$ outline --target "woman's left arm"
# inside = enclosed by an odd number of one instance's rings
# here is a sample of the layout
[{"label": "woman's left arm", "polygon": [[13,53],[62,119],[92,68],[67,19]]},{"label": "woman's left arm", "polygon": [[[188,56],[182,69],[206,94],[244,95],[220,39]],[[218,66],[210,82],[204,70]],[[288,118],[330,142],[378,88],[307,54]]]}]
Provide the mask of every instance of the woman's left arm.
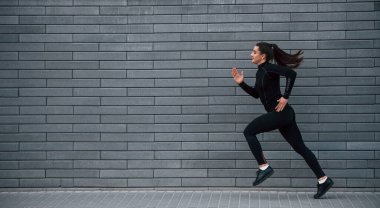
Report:
[{"label": "woman's left arm", "polygon": [[283,96],[286,99],[288,99],[290,95],[296,78],[297,74],[294,70],[286,66],[277,65],[273,64],[272,66],[273,66],[271,71],[278,74],[286,77],[286,84]]},{"label": "woman's left arm", "polygon": [[277,101],[278,103],[276,107],[275,108],[277,112],[282,111],[285,107],[288,101],[288,99],[292,90],[297,74],[294,70],[286,66],[276,65],[271,65],[274,67],[271,67],[273,72],[286,77],[286,83],[285,90],[283,96],[279,99]]}]

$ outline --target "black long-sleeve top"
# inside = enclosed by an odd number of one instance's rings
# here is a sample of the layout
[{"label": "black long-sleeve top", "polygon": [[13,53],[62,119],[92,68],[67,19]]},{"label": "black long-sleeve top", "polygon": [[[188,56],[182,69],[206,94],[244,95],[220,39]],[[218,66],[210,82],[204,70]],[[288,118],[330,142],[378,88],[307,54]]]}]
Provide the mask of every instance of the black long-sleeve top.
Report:
[{"label": "black long-sleeve top", "polygon": [[[292,69],[288,67],[270,63],[267,61],[257,66],[259,67],[256,73],[256,80],[254,88],[250,86],[243,81],[239,85],[243,90],[256,99],[259,97],[267,112],[274,111],[277,104],[277,100],[281,97],[288,99],[291,93],[296,77],[297,73]],[[280,76],[286,76],[286,84],[284,94],[281,93],[280,86]]]}]

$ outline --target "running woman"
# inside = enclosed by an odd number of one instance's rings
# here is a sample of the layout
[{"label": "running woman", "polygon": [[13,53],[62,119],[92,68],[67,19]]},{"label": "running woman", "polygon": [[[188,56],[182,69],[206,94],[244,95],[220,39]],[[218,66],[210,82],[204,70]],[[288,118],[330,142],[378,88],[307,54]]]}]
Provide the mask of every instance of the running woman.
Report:
[{"label": "running woman", "polygon": [[[323,195],[331,188],[334,183],[332,179],[326,176],[314,154],[304,143],[299,129],[296,122],[296,115],[294,110],[288,102],[297,74],[294,69],[298,67],[304,59],[300,56],[304,52],[300,50],[295,54],[289,54],[282,50],[275,44],[270,44],[266,42],[257,42],[251,54],[252,63],[257,65],[256,80],[253,88],[244,82],[243,70],[239,73],[235,66],[232,70],[232,75],[236,83],[247,93],[256,99],[259,98],[264,107],[267,112],[259,116],[249,123],[244,131],[244,135],[249,145],[251,151],[258,163],[259,167],[256,173],[258,175],[252,185],[255,186],[261,183],[272,175],[274,171],[265,158],[260,144],[256,135],[260,133],[267,132],[278,129],[281,134],[297,153],[301,155],[318,179],[317,188],[317,192],[313,198],[319,198]],[[280,76],[286,77],[286,83],[283,95],[280,90]],[[273,58],[277,64],[269,63]]]}]

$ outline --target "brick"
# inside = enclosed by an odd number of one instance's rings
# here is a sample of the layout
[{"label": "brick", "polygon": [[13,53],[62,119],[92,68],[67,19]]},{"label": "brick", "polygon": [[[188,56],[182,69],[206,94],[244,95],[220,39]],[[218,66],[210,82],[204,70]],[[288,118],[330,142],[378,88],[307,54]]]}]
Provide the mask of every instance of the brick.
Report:
[{"label": "brick", "polygon": [[127,127],[127,132],[180,132],[180,125],[178,124],[128,124]]},{"label": "brick", "polygon": [[0,43],[0,51],[43,51],[44,45],[43,43]]},{"label": "brick", "polygon": [[125,132],[126,130],[126,124],[73,124],[73,132]]},{"label": "brick", "polygon": [[64,160],[86,159],[100,159],[100,152],[98,151],[47,151],[46,154],[47,155],[47,159]]},{"label": "brick", "polygon": [[20,162],[16,161],[0,161],[0,169],[18,169],[18,165],[19,167],[18,163]]},{"label": "brick", "polygon": [[291,19],[291,15],[287,13],[281,13],[277,14],[275,13],[273,14],[236,14],[236,22],[289,22]]},{"label": "brick", "polygon": [[[181,89],[177,88],[163,88],[159,87],[161,88],[134,88],[128,89],[128,95],[131,96],[180,96],[181,94]],[[133,112],[132,110],[131,112]]]},{"label": "brick", "polygon": [[0,69],[44,69],[44,65],[43,61],[0,61]]},{"label": "brick", "polygon": [[374,39],[380,35],[380,31],[378,30],[374,30],[370,31],[347,31],[346,34],[348,39]]},{"label": "brick", "polygon": [[126,76],[125,71],[121,70],[94,70],[90,71],[86,70],[76,70],[74,71],[73,72],[73,77],[76,78],[126,78]]},{"label": "brick", "polygon": [[208,156],[207,151],[155,151],[155,158],[158,159],[208,159]]},{"label": "brick", "polygon": [[83,6],[79,7],[46,7],[46,15],[99,15],[99,7],[86,7]]},{"label": "brick", "polygon": [[19,131],[22,132],[71,132],[72,130],[72,125],[70,124],[24,124],[19,126]]},{"label": "brick", "polygon": [[181,162],[178,160],[129,160],[128,163],[128,168],[140,168],[138,169],[145,168],[180,168],[181,166]]},{"label": "brick", "polygon": [[181,169],[167,169],[169,170],[161,169],[155,169],[154,172],[155,177],[178,177],[184,178],[193,177],[206,177],[208,176],[208,172],[207,169],[187,169],[183,168]]},{"label": "brick", "polygon": [[45,160],[43,161],[20,161],[20,169],[69,169],[73,167],[73,161],[69,160]]},{"label": "brick", "polygon": [[[262,13],[263,11],[263,6],[259,4],[255,5],[209,5],[208,8],[208,13],[214,13],[212,14],[219,13],[224,13],[222,14],[231,13],[235,13],[239,14],[248,13]],[[235,3],[230,3],[233,4]]]},{"label": "brick", "polygon": [[29,115],[38,114],[72,114],[73,112],[73,108],[69,106],[24,106],[20,107],[20,114],[25,114]]},{"label": "brick", "polygon": [[[196,15],[182,15],[182,23],[210,23],[231,22],[235,22],[235,15],[233,14],[200,14]],[[211,10],[211,8],[213,7],[209,6],[209,10]]]},{"label": "brick", "polygon": [[[183,42],[179,43],[175,42],[171,43],[170,42],[167,42],[163,43],[154,43],[153,45],[153,49],[156,51],[174,51],[181,50],[185,51],[198,50],[206,50],[207,48],[207,43],[205,42]],[[181,37],[181,41],[183,37],[185,39],[182,35]]]},{"label": "brick", "polygon": [[70,52],[19,52],[19,60],[72,60],[72,53]]},{"label": "brick", "polygon": [[104,6],[100,7],[100,15],[146,15],[153,14],[153,7],[151,6],[139,6],[121,7]]},{"label": "brick", "polygon": [[207,32],[207,26],[209,25],[203,24],[155,24],[154,27],[154,31],[157,32]]},{"label": "brick", "polygon": [[49,5],[62,6],[71,6],[72,4],[72,0],[19,0],[19,5],[37,6],[45,6]]},{"label": "brick", "polygon": [[115,160],[76,160],[75,159],[73,168],[84,169],[125,169],[127,166],[127,161]]},{"label": "brick", "polygon": [[88,178],[74,178],[74,186],[79,187],[121,187],[127,187],[127,179],[106,179]]},{"label": "brick", "polygon": [[181,16],[179,15],[142,15],[140,16],[129,16],[128,19],[128,24],[149,24],[156,23],[154,24],[161,23],[181,23]]},{"label": "brick", "polygon": [[100,121],[100,116],[96,115],[47,115],[46,120],[47,123],[72,123],[70,124],[77,123],[99,123]]},{"label": "brick", "polygon": [[[235,38],[234,34],[230,33],[214,33],[210,32],[208,33],[181,33],[181,41],[222,41],[235,40]],[[206,43],[192,43],[191,42],[188,44],[202,44],[206,45],[206,44]],[[178,45],[180,45],[181,44],[175,43]],[[207,43],[207,44],[209,44],[211,43]]]},{"label": "brick", "polygon": [[74,5],[84,6],[88,5],[95,6],[99,5],[116,6],[123,6],[127,5],[127,0],[109,0],[105,2],[101,0],[74,0]]},{"label": "brick", "polygon": [[152,33],[153,31],[153,26],[148,24],[144,24],[140,25],[100,25],[100,30],[99,28],[100,33],[124,33]]},{"label": "brick", "polygon": [[15,115],[19,114],[20,110],[19,109],[21,108],[17,107],[0,107],[0,114],[4,115],[2,114],[13,115],[11,114]]},{"label": "brick", "polygon": [[74,22],[74,18],[71,16],[20,16],[19,19],[20,24],[45,24],[49,25],[60,24],[73,24]]},{"label": "brick", "polygon": [[321,40],[328,39],[344,39],[346,33],[342,31],[321,31],[317,32],[291,32],[290,35],[290,39],[293,40],[308,40],[323,39]]},{"label": "brick", "polygon": [[81,43],[88,42],[125,42],[126,40],[126,35],[122,34],[74,34],[73,37],[73,42],[77,42]]},{"label": "brick", "polygon": [[16,123],[20,124],[27,123],[43,123],[45,122],[45,118],[42,116],[1,116],[1,121],[0,123],[7,124]]},{"label": "brick", "polygon": [[[241,32],[248,31],[262,31],[262,24],[260,23],[223,23],[219,24],[208,24],[207,30],[209,31],[207,32],[232,32],[243,31]],[[201,31],[197,31],[195,32],[199,32]]]},{"label": "brick", "polygon": [[154,139],[154,134],[152,133],[102,133],[102,141],[141,141],[139,142],[148,141],[153,141]]},{"label": "brick", "polygon": [[73,59],[76,60],[126,60],[127,57],[126,52],[74,52],[73,55]]},{"label": "brick", "polygon": [[28,142],[20,142],[20,150],[23,151],[28,151],[55,150],[73,150],[73,146],[72,142],[36,142],[32,143]]},{"label": "brick", "polygon": [[102,118],[102,122],[107,123],[147,123],[153,123],[154,121],[154,117],[151,115],[113,115],[107,116],[109,115],[103,115]]},{"label": "brick", "polygon": [[352,12],[348,11],[346,12],[347,14],[347,20],[361,20],[359,21],[368,20],[376,20],[376,15],[378,15],[378,10],[374,11],[363,11],[365,12],[356,11]]},{"label": "brick", "polygon": [[[319,10],[318,10],[320,5],[314,4],[265,4],[267,5],[263,5],[263,11],[264,13],[273,12],[277,13],[280,12],[293,12],[291,13],[300,12],[319,12]],[[317,7],[318,5],[318,9]]]},{"label": "brick", "polygon": [[154,9],[154,14],[198,14],[207,13],[207,5],[198,5],[194,6],[190,5],[186,5],[182,6],[155,6]]},{"label": "brick", "polygon": [[153,170],[149,170],[147,169],[145,170],[100,170],[100,178],[152,178],[153,176]]},{"label": "brick", "polygon": [[16,134],[0,134],[0,141],[3,142],[14,142],[25,141],[32,142],[45,141],[45,137],[46,133],[20,133]]},{"label": "brick", "polygon": [[0,128],[0,132],[3,133],[13,133],[18,132],[18,126],[16,125],[1,125]]},{"label": "brick", "polygon": [[181,107],[179,106],[128,106],[128,114],[150,114],[148,115],[155,114],[180,114],[181,110]]},{"label": "brick", "polygon": [[318,4],[318,12],[329,12],[348,11],[372,11],[374,8],[374,4],[370,3],[326,3],[324,4]]},{"label": "brick", "polygon": [[56,179],[52,178],[54,179],[20,179],[20,186],[23,187],[33,187],[37,188],[42,187],[61,187],[61,179]]},{"label": "brick", "polygon": [[208,177],[206,178],[183,178],[182,181],[182,186],[187,187],[185,186],[189,186],[193,187],[195,186],[197,187],[210,186],[221,186],[226,187],[231,186],[235,186],[235,178],[214,178]]},{"label": "brick", "polygon": [[345,49],[356,48],[360,48],[364,47],[365,48],[370,47],[374,46],[373,45],[372,41],[364,40],[336,40],[332,41],[326,40],[320,40],[322,41],[318,41],[318,48],[323,49]]},{"label": "brick", "polygon": [[152,43],[100,43],[100,51],[152,51]]},{"label": "brick", "polygon": [[46,98],[36,98],[32,97],[32,98],[19,97],[17,98],[0,98],[0,106],[3,105],[45,105],[46,101]]},{"label": "brick", "polygon": [[16,16],[3,16],[1,17],[0,18],[0,23],[3,24],[19,24],[19,18]]},{"label": "brick", "polygon": [[98,33],[99,31],[99,25],[46,25],[46,33]]},{"label": "brick", "polygon": [[365,21],[352,21],[348,22],[318,22],[318,30],[367,30],[374,29],[373,25],[371,22]]},{"label": "brick", "polygon": [[1,7],[0,9],[0,13],[3,15],[45,15],[45,7]]},{"label": "brick", "polygon": [[165,187],[180,186],[181,182],[181,179],[177,178],[161,178],[143,179],[136,179],[130,178],[132,179],[128,179],[128,187],[150,187],[154,186]]},{"label": "brick", "polygon": [[100,68],[99,67],[99,64],[95,61],[46,61],[46,66],[44,66],[48,69],[93,69],[91,70]]},{"label": "brick", "polygon": [[17,6],[18,5],[18,1],[12,0],[4,0],[0,2],[0,5],[5,6],[15,6],[16,5]]},{"label": "brick", "polygon": [[100,69],[152,69],[153,67],[153,61],[100,61]]},{"label": "brick", "polygon": [[100,141],[100,134],[98,133],[47,133],[47,141],[88,141]]},{"label": "brick", "polygon": [[144,159],[153,159],[154,155],[154,152],[152,151],[102,151],[101,154],[102,152],[101,158],[104,159]]},{"label": "brick", "polygon": [[45,171],[43,170],[0,170],[0,178],[14,178],[12,177],[21,178],[40,178],[45,177]]},{"label": "brick", "polygon": [[117,89],[119,88],[75,88],[73,92],[74,96],[124,96],[127,94],[126,89],[121,88]]},{"label": "brick", "polygon": [[75,106],[74,109],[74,114],[126,114],[127,112],[127,107],[125,106],[85,106]]},{"label": "brick", "polygon": [[207,61],[205,60],[176,60],[174,61],[154,61],[154,68],[157,69],[169,69],[188,68],[194,68],[192,69],[199,68],[206,68],[207,64]]},{"label": "brick", "polygon": [[127,55],[127,60],[175,60],[180,58],[180,53],[178,52],[128,52]]},{"label": "brick", "polygon": [[[19,151],[18,143],[1,143],[0,151],[4,152]],[[4,118],[5,117],[0,117],[0,118]]]},{"label": "brick", "polygon": [[46,160],[46,154],[45,152],[37,151],[25,151],[23,152],[0,152],[0,160],[4,161],[21,160]]},{"label": "brick", "polygon": [[47,86],[50,87],[100,87],[100,84],[98,79],[63,79],[65,80],[59,79],[49,79],[47,83]]},{"label": "brick", "polygon": [[64,170],[58,169],[60,170],[50,169],[48,170],[46,170],[46,177],[49,178],[65,177],[80,178],[88,178],[99,177],[99,170],[83,169],[78,169]]},{"label": "brick", "polygon": [[18,34],[25,33],[45,33],[45,27],[41,25],[4,25],[0,27],[0,33],[20,33]]},{"label": "brick", "polygon": [[18,96],[18,92],[17,89],[1,89],[0,92],[0,97],[16,97]]}]

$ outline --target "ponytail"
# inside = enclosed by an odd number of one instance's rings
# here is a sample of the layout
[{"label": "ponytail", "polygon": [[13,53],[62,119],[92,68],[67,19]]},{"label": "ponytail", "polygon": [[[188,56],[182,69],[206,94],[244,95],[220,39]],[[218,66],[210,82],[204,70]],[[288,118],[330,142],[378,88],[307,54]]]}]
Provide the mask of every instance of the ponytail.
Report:
[{"label": "ponytail", "polygon": [[303,61],[303,57],[301,56],[303,52],[304,51],[300,50],[295,54],[289,54],[284,51],[275,44],[271,44],[264,42],[260,42],[255,45],[258,46],[261,53],[265,53],[268,61],[274,59],[278,65],[286,66],[289,67],[293,69],[297,68],[301,63]]}]

